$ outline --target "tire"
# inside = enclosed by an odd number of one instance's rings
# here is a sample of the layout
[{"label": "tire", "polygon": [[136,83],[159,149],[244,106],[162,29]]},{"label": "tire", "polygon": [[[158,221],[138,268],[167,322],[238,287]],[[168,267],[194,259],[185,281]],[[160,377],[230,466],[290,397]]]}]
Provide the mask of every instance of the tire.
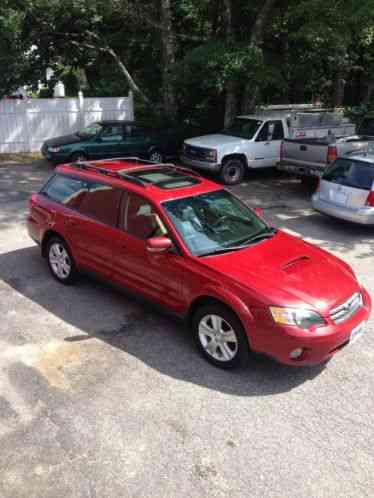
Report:
[{"label": "tire", "polygon": [[228,159],[224,161],[220,172],[220,178],[222,182],[226,185],[235,185],[240,183],[243,181],[245,174],[245,165],[243,160],[239,158],[231,158],[233,159]]},{"label": "tire", "polygon": [[49,268],[53,277],[59,282],[65,285],[70,285],[74,283],[77,277],[77,271],[75,262],[67,245],[63,239],[58,237],[52,237],[47,246],[47,259]]},{"label": "tire", "polygon": [[88,159],[87,155],[85,153],[81,152],[74,152],[70,157],[70,162],[78,162],[87,161]]},{"label": "tire", "polygon": [[159,150],[155,149],[149,152],[149,160],[154,162],[157,163],[163,163],[164,159],[163,155]]},{"label": "tire", "polygon": [[248,340],[241,323],[237,316],[230,310],[224,306],[219,304],[214,304],[200,307],[194,315],[192,319],[192,329],[197,346],[204,358],[214,365],[223,369],[229,369],[243,367],[248,364],[250,350]]}]

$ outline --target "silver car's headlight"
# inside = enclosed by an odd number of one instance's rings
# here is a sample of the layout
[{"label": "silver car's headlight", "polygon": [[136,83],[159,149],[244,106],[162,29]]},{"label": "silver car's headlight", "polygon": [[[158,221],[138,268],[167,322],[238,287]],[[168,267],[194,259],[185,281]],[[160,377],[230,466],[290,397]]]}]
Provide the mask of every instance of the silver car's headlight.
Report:
[{"label": "silver car's headlight", "polygon": [[315,312],[310,310],[304,309],[295,308],[275,307],[270,307],[270,311],[273,318],[275,322],[281,325],[287,325],[296,326],[301,328],[305,330],[312,328],[319,327],[325,325],[326,323],[322,316]]}]

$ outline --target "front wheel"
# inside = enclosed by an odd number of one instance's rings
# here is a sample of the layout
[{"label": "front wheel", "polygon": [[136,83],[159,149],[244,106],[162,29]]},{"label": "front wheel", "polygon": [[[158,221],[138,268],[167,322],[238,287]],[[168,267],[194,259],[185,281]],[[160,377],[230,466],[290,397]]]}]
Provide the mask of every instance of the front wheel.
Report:
[{"label": "front wheel", "polygon": [[77,153],[73,153],[70,158],[70,162],[74,163],[75,162],[82,162],[87,161],[88,158],[86,154],[82,152],[75,152]]},{"label": "front wheel", "polygon": [[231,158],[233,159],[228,159],[224,161],[220,172],[220,177],[222,182],[227,185],[235,185],[240,183],[243,181],[245,173],[245,166],[243,161],[239,158]]},{"label": "front wheel", "polygon": [[248,363],[249,353],[249,347],[248,340],[241,323],[235,314],[224,306],[219,304],[215,305],[213,304],[198,309],[193,318],[192,325],[194,335],[198,348],[202,354],[210,363],[223,369],[227,369],[244,366]]}]

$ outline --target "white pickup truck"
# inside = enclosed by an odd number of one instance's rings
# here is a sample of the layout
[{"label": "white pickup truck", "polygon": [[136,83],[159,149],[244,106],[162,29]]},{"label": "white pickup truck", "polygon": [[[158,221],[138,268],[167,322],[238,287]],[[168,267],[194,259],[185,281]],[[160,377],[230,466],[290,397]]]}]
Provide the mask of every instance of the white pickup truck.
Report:
[{"label": "white pickup truck", "polygon": [[254,115],[242,116],[235,118],[231,126],[225,129],[221,133],[203,136],[186,140],[183,145],[182,162],[188,166],[205,170],[219,174],[222,182],[228,185],[239,184],[243,179],[247,169],[274,167],[280,160],[281,143],[284,138],[314,138],[323,137],[330,133],[342,136],[354,134],[355,126],[344,119],[335,122],[331,118],[331,113],[326,113],[330,118],[324,123],[320,116],[324,110],[305,105],[291,107],[283,106],[271,106]]}]

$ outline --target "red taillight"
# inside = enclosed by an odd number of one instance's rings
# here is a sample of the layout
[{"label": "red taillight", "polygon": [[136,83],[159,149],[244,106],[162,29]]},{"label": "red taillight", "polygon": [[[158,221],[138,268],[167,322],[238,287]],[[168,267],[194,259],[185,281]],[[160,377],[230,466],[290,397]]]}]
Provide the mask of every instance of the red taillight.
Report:
[{"label": "red taillight", "polygon": [[374,207],[374,191],[371,191],[368,196],[367,200],[366,201],[366,206],[373,207]]},{"label": "red taillight", "polygon": [[320,191],[320,187],[321,181],[320,177],[317,177],[315,193],[318,193]]},{"label": "red taillight", "polygon": [[328,146],[327,157],[327,163],[331,163],[335,161],[336,160],[338,156],[337,151],[337,147],[335,146]]}]

